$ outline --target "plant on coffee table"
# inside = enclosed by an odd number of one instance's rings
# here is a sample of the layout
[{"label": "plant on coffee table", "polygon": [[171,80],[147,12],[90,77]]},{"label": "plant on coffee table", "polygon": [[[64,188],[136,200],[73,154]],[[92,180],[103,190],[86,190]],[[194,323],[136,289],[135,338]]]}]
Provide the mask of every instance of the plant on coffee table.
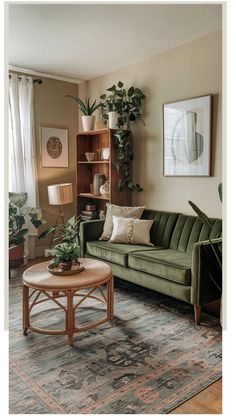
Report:
[{"label": "plant on coffee table", "polygon": [[80,248],[78,244],[74,243],[61,243],[57,245],[50,251],[51,256],[53,256],[53,258],[51,262],[55,267],[59,266],[62,270],[67,271],[71,270],[71,268],[74,263],[79,264]]}]

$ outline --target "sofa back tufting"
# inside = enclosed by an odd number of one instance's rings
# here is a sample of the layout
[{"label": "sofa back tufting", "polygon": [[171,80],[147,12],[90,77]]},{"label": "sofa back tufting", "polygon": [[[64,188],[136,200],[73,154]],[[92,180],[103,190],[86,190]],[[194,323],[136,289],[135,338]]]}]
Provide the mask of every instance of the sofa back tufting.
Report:
[{"label": "sofa back tufting", "polygon": [[191,252],[193,247],[194,243],[214,238],[221,234],[222,230],[222,220],[213,218],[209,218],[213,225],[212,231],[208,226],[202,224],[200,220],[196,217],[187,215],[180,214],[175,226],[169,247],[174,250],[185,252]]}]

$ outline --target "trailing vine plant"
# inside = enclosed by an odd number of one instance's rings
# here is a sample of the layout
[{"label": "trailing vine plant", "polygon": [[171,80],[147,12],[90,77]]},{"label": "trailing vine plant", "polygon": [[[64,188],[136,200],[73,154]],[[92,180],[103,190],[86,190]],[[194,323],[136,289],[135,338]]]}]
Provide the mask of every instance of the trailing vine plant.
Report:
[{"label": "trailing vine plant", "polygon": [[118,185],[119,192],[127,188],[132,191],[136,191],[140,192],[144,189],[138,184],[134,184],[130,179],[131,171],[131,163],[134,157],[132,149],[131,136],[131,132],[127,130],[119,130],[114,133],[115,145],[117,149],[117,159],[115,163],[114,162],[115,169],[119,176]]},{"label": "trailing vine plant", "polygon": [[114,134],[115,144],[117,151],[117,159],[114,165],[115,169],[119,176],[118,185],[118,189],[121,191],[127,188],[131,190],[140,192],[144,189],[138,184],[133,183],[130,179],[131,173],[131,165],[134,155],[133,155],[131,139],[130,124],[139,119],[144,123],[141,112],[142,101],[145,97],[144,93],[139,89],[133,86],[127,89],[124,88],[123,82],[119,81],[117,85],[114,84],[106,90],[110,93],[108,94],[104,94],[100,96],[101,101],[101,110],[104,123],[107,124],[108,116],[108,112],[115,111],[118,113],[118,119],[117,130]]}]

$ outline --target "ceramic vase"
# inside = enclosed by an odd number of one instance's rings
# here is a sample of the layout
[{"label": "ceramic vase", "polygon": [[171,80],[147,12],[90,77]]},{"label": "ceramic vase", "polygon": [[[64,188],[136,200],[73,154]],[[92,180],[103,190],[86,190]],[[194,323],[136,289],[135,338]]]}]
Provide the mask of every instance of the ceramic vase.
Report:
[{"label": "ceramic vase", "polygon": [[94,177],[93,182],[93,186],[94,194],[96,195],[100,195],[100,189],[101,185],[105,184],[106,178],[104,174],[95,174]]},{"label": "ceramic vase", "polygon": [[118,113],[115,111],[111,111],[109,112],[108,113],[108,125],[109,129],[118,129],[117,125],[118,121]]},{"label": "ceramic vase", "polygon": [[109,197],[110,191],[109,181],[106,181],[100,188],[100,194],[105,197]]},{"label": "ceramic vase", "polygon": [[81,116],[81,117],[83,129],[85,131],[89,131],[94,130],[95,120],[95,115],[85,115]]}]

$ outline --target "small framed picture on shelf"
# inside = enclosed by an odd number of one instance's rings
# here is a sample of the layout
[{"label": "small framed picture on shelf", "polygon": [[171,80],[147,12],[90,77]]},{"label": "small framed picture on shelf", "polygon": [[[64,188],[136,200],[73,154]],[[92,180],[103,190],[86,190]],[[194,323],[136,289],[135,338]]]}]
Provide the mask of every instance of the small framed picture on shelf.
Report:
[{"label": "small framed picture on shelf", "polygon": [[104,147],[106,148],[102,148],[101,151],[101,159],[104,160],[109,160],[110,156],[110,151],[109,147]]},{"label": "small framed picture on shelf", "polygon": [[41,161],[42,167],[53,167],[58,168],[63,167],[68,168],[69,164],[68,163],[68,131],[67,129],[48,127],[42,126],[40,127],[41,147]]}]

